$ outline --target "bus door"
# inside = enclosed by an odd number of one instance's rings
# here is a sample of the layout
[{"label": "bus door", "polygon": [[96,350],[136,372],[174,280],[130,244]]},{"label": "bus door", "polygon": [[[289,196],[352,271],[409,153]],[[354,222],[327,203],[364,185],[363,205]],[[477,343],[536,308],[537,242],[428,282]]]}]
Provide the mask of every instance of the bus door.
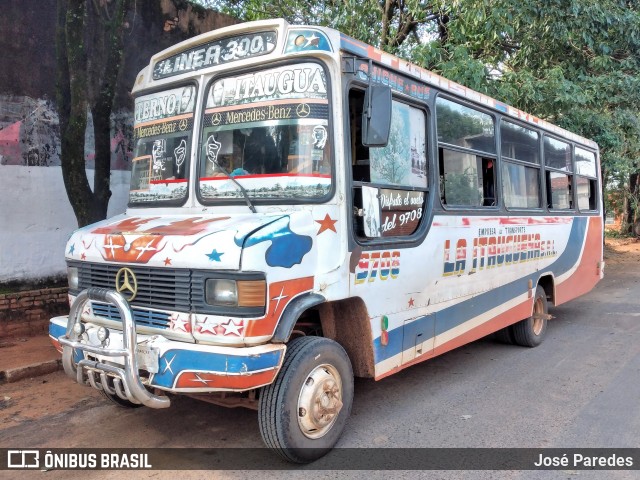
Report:
[{"label": "bus door", "polygon": [[[426,137],[426,110],[394,98],[390,105],[391,123],[388,142],[383,146],[365,145],[363,139],[363,109],[366,102],[364,90],[352,89],[348,101],[351,161],[352,197],[352,236],[359,245],[354,252],[354,280],[350,288],[352,295],[363,299],[373,323],[374,339],[382,345],[378,352],[384,361],[392,356],[395,364],[405,363],[433,350],[435,324],[433,316],[426,315],[429,300],[425,294],[431,281],[428,265],[434,255],[427,252],[428,246],[417,238],[416,233],[425,219],[428,183]],[[378,318],[381,323],[380,336],[376,339]],[[404,248],[397,248],[400,242]]]}]

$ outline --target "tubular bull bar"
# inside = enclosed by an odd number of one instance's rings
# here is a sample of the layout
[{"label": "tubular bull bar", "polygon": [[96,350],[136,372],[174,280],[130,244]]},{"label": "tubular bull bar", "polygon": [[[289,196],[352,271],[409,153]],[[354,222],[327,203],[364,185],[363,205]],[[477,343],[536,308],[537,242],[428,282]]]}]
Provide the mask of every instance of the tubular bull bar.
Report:
[{"label": "tubular bull bar", "polygon": [[[128,303],[120,293],[102,288],[90,288],[81,292],[77,297],[71,308],[65,334],[57,339],[63,347],[62,361],[65,372],[80,384],[89,384],[94,388],[129,401],[135,404],[141,404],[153,408],[166,408],[170,406],[170,400],[165,396],[155,395],[144,387],[138,374],[138,363],[135,350],[137,343],[137,336],[132,312]],[[123,328],[123,348],[113,349],[78,342],[78,335],[74,328],[76,324],[80,324],[83,310],[86,303],[91,300],[112,304],[117,307],[121,315]],[[124,357],[124,368],[84,358],[75,364],[73,357],[74,349],[101,356],[110,357]],[[95,377],[99,375],[99,382]]]}]

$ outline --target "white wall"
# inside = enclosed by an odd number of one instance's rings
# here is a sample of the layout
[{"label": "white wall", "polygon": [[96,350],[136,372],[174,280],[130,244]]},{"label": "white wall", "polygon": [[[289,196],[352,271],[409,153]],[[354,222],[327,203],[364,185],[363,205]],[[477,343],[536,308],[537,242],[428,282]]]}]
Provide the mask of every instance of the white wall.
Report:
[{"label": "white wall", "polygon": [[[0,282],[36,280],[47,277],[66,274],[66,267],[64,257],[65,244],[70,235],[78,226],[67,197],[62,178],[61,166],[35,167],[4,165],[0,167]],[[111,188],[112,194],[108,211],[109,217],[125,211],[128,195],[129,171],[113,171],[111,177]],[[89,182],[93,183],[93,170],[88,170]]]}]

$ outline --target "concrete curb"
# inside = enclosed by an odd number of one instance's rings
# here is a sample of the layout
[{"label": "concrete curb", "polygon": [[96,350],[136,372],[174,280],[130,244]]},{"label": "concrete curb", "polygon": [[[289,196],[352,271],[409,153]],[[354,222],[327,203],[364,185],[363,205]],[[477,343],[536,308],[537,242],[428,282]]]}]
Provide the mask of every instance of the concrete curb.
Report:
[{"label": "concrete curb", "polygon": [[11,383],[19,381],[28,378],[49,374],[62,369],[62,359],[56,359],[34,364],[0,371],[0,384]]}]

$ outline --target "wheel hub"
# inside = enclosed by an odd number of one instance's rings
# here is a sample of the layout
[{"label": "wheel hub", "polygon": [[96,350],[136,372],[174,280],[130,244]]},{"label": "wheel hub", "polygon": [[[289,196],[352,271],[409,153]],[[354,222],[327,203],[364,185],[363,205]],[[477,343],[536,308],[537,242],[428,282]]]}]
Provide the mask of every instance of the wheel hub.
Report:
[{"label": "wheel hub", "polygon": [[533,320],[533,331],[535,335],[540,335],[544,327],[544,308],[543,303],[541,299],[537,299],[534,305]]},{"label": "wheel hub", "polygon": [[310,372],[301,389],[298,401],[298,421],[303,434],[309,438],[315,439],[324,436],[331,428],[343,406],[342,399],[340,375],[332,365],[320,365]]}]

